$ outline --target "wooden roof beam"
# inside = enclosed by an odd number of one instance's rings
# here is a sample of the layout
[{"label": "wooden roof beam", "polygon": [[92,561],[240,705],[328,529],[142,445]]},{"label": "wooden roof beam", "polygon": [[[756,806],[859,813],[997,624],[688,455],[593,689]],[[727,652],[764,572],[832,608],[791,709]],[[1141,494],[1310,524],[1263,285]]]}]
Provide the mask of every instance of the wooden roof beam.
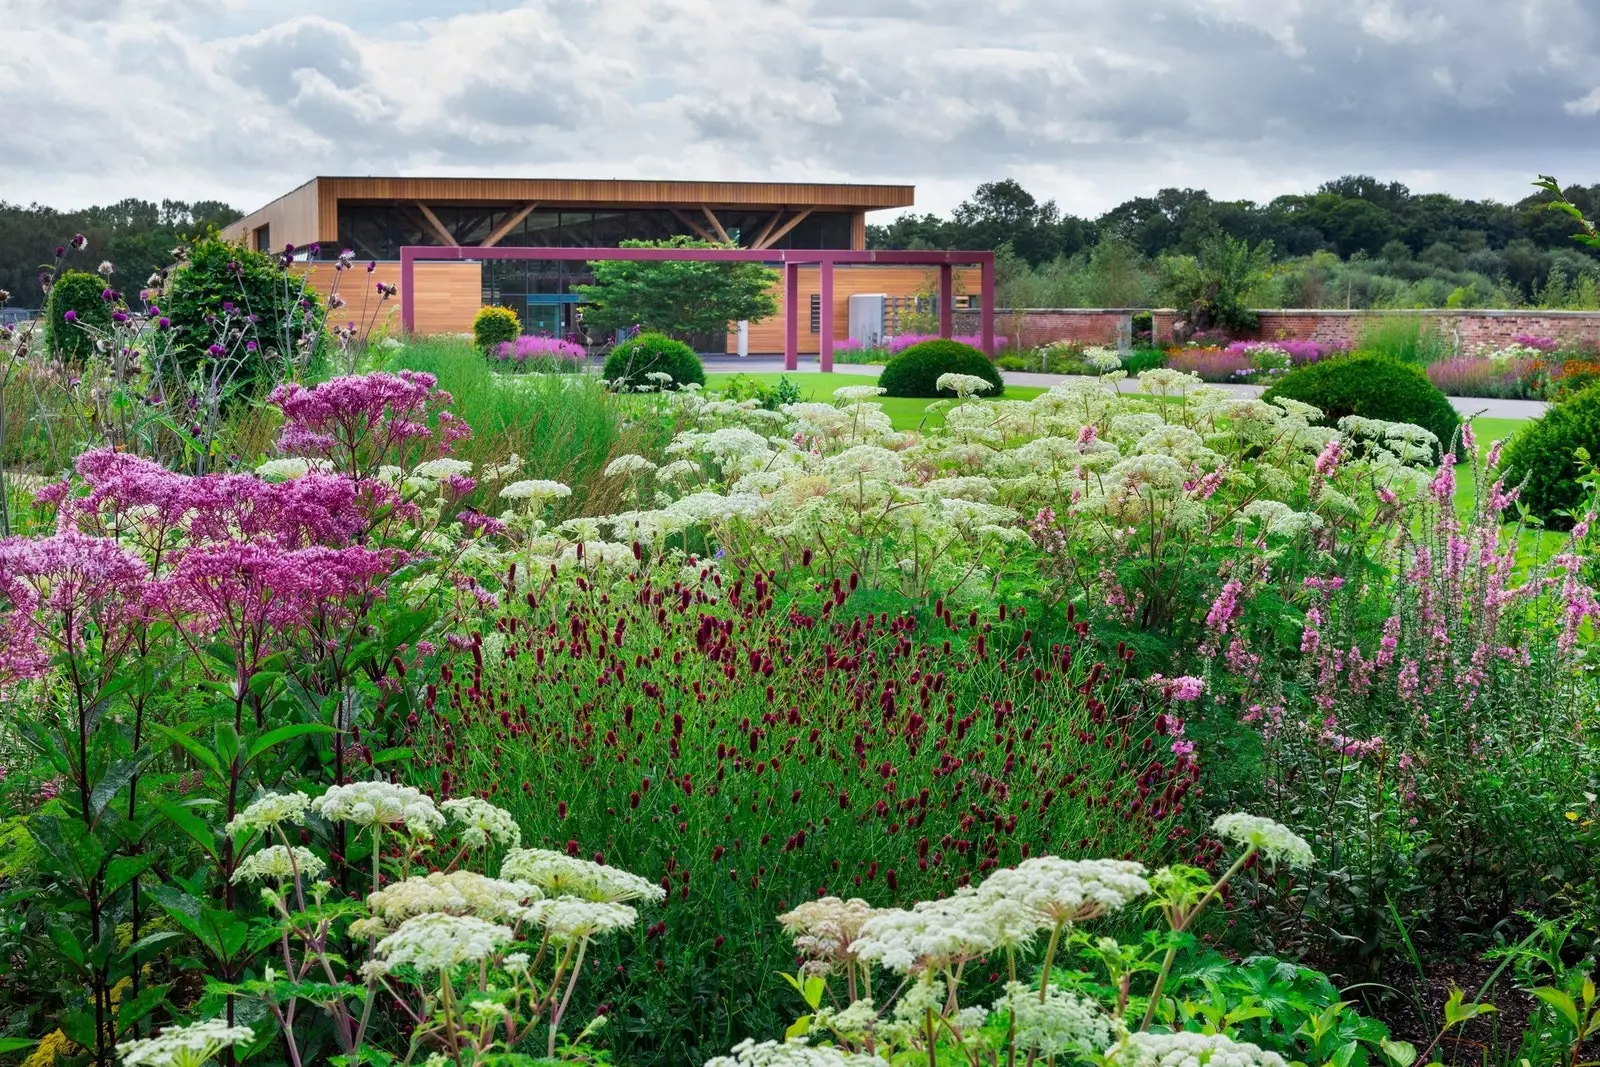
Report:
[{"label": "wooden roof beam", "polygon": [[751,243],[751,248],[765,248],[764,243],[774,228],[782,219],[785,209],[779,208],[762,228]]},{"label": "wooden roof beam", "polygon": [[813,209],[808,208],[800,212],[775,232],[768,236],[765,243],[757,245],[758,248],[766,249],[770,248],[790,232],[810,215]]},{"label": "wooden roof beam", "polygon": [[674,207],[669,209],[672,214],[685,226],[702,239],[711,242],[716,242],[714,235],[679,209]]},{"label": "wooden roof beam", "polygon": [[418,199],[414,204],[428,224],[444,244],[453,247],[460,247],[458,242],[427,204]]},{"label": "wooden roof beam", "polygon": [[534,201],[526,204],[510,216],[483,241],[480,247],[494,247],[517,226],[525,220],[538,206],[538,202]]},{"label": "wooden roof beam", "polygon": [[708,205],[702,204],[701,210],[715,231],[720,241],[724,244],[734,244],[724,228]]}]

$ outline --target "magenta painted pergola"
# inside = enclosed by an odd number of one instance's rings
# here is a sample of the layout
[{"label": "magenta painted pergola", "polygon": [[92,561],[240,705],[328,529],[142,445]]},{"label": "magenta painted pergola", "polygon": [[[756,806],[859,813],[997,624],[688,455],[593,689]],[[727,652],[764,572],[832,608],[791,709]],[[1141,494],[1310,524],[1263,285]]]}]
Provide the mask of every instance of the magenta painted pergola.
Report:
[{"label": "magenta painted pergola", "polygon": [[603,248],[440,246],[404,246],[400,251],[400,291],[402,323],[407,332],[415,329],[414,265],[420,261],[530,260],[557,261],[671,261],[754,262],[781,265],[785,276],[785,368],[798,369],[799,307],[799,271],[803,266],[819,268],[820,324],[820,362],[823,372],[832,371],[834,350],[834,268],[843,265],[922,266],[939,267],[939,335],[944,338],[952,336],[953,267],[977,265],[981,270],[981,346],[987,355],[994,356],[994,252],[982,251],[887,250],[769,250],[713,248]]}]

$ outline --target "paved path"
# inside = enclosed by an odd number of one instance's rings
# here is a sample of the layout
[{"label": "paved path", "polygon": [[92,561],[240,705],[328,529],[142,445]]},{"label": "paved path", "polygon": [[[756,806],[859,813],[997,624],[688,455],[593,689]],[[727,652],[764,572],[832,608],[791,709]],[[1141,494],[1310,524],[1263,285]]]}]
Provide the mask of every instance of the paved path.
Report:
[{"label": "paved path", "polygon": [[[1537,419],[1548,410],[1548,404],[1542,401],[1460,397],[1450,397],[1451,403],[1460,414],[1495,418],[1518,419]],[[768,374],[785,372],[782,357],[755,356],[742,358],[735,356],[710,356],[703,359],[708,373],[733,373]],[[1047,388],[1076,376],[1014,371],[1001,371],[1006,384]],[[836,363],[834,370],[838,373],[875,377],[882,371],[882,366]],[[1234,395],[1248,397],[1258,396],[1265,390],[1261,385],[1227,383],[1217,386]],[[820,373],[819,362],[814,359],[801,359],[796,374]]]}]

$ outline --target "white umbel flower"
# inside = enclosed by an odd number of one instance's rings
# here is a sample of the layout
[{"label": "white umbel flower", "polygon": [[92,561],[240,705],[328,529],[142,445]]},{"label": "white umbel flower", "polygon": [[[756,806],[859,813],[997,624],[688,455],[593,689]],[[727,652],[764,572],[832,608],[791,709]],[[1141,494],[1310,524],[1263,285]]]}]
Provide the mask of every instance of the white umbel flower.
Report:
[{"label": "white umbel flower", "polygon": [[257,476],[267,481],[278,482],[293,480],[307,475],[311,469],[310,463],[304,458],[292,457],[269,460],[259,465],[254,471]]},{"label": "white umbel flower", "polygon": [[612,460],[603,471],[605,477],[614,477],[655,470],[657,465],[644,457],[634,454],[625,454]]},{"label": "white umbel flower", "polygon": [[301,791],[287,794],[270,793],[260,797],[231,819],[227,825],[228,832],[235,836],[248,830],[267,831],[284,822],[298,821],[310,805],[310,798]]},{"label": "white umbel flower", "polygon": [[502,488],[499,495],[503,498],[511,500],[522,500],[541,501],[568,497],[572,494],[569,486],[552,480],[542,480],[534,479],[514,482]]},{"label": "white umbel flower", "polygon": [[376,956],[386,968],[408,965],[425,972],[448,971],[462,964],[479,962],[493,955],[496,950],[513,939],[514,933],[511,928],[474,917],[439,914],[425,914],[407,920],[393,933],[379,941],[375,949]]},{"label": "white umbel flower", "polygon": [[633,908],[619,903],[599,902],[564,897],[558,899],[537,901],[526,909],[527,918],[545,929],[553,942],[563,944],[586,938],[602,936],[631,926],[637,921],[637,911]]},{"label": "white umbel flower", "polygon": [[665,891],[658,885],[630,872],[544,849],[515,849],[507,856],[501,867],[501,878],[533,883],[554,896],[569,896],[588,901],[614,903],[641,899],[657,903],[665,899]]},{"label": "white umbel flower", "polygon": [[1105,1051],[1106,1067],[1287,1067],[1285,1061],[1275,1053],[1264,1050],[1252,1044],[1235,1041],[1223,1035],[1208,1035],[1186,1032],[1167,1034],[1136,1032],[1128,1035]]},{"label": "white umbel flower", "polygon": [[237,865],[231,879],[232,883],[264,881],[270,879],[282,882],[297,876],[307,881],[317,878],[326,868],[324,861],[307,848],[295,846],[291,849],[282,845],[275,845],[247,856]]},{"label": "white umbel flower", "polygon": [[884,395],[887,391],[884,387],[859,385],[841,387],[834,390],[833,395],[837,400],[849,402],[858,402],[870,400],[878,396]]},{"label": "white umbel flower", "polygon": [[901,973],[910,973],[984,955],[1003,945],[1022,943],[1037,927],[1020,907],[999,897],[981,897],[976,890],[964,889],[947,898],[920,902],[910,910],[888,909],[880,911],[863,922],[860,935],[849,948],[856,956]]},{"label": "white umbel flower", "polygon": [[1055,1057],[1071,1054],[1086,1058],[1097,1055],[1112,1042],[1115,1031],[1113,1021],[1095,1003],[1056,986],[1050,987],[1042,1004],[1036,990],[1018,982],[1010,982],[1006,987],[1006,995],[993,1004],[993,1011],[1009,1013],[1016,1048]]},{"label": "white umbel flower", "polygon": [[860,935],[862,924],[878,911],[860,898],[846,900],[831,896],[803,903],[778,918],[779,922],[793,937],[796,948],[802,955],[815,960],[839,961],[848,958],[850,946]]},{"label": "white umbel flower", "polygon": [[470,475],[474,465],[468,461],[450,458],[439,458],[421,463],[413,469],[412,476],[430,481],[441,481],[451,477]]},{"label": "white umbel flower", "polygon": [[1314,856],[1311,847],[1305,840],[1283,825],[1269,819],[1244,813],[1229,813],[1216,818],[1212,825],[1213,832],[1222,838],[1256,849],[1271,862],[1282,862],[1293,867],[1305,867],[1313,862]]},{"label": "white umbel flower", "polygon": [[801,1038],[782,1043],[771,1041],[757,1043],[752,1039],[747,1039],[731,1049],[730,1055],[712,1058],[703,1067],[876,1067],[884,1062],[873,1056],[853,1054],[831,1046],[810,1046]]},{"label": "white umbel flower", "polygon": [[477,797],[462,797],[444,801],[440,806],[450,819],[464,828],[461,836],[464,843],[470,847],[477,848],[486,846],[490,841],[515,847],[521,843],[520,829],[509,812]]},{"label": "white umbel flower", "polygon": [[965,398],[994,389],[993,384],[980,376],[955,373],[943,373],[936,379],[937,390],[948,390],[956,393],[958,397]]},{"label": "white umbel flower", "polygon": [[371,781],[333,787],[311,802],[311,809],[330,821],[345,821],[361,826],[403,827],[414,837],[429,838],[445,824],[444,816],[440,814],[432,799],[415,788],[379,781]]},{"label": "white umbel flower", "polygon": [[1116,860],[1095,860],[1077,861],[1048,856],[1025,860],[1016,867],[995,871],[979,887],[980,896],[1010,899],[1022,904],[1037,916],[1042,927],[1090,920],[1118,910],[1130,901],[1151,891],[1144,867],[1136,862]]},{"label": "white umbel flower", "polygon": [[228,1026],[223,1019],[218,1018],[195,1023],[185,1027],[170,1027],[154,1037],[120,1043],[116,1047],[125,1067],[200,1067],[226,1048],[254,1041],[255,1032],[248,1026]]},{"label": "white umbel flower", "polygon": [[434,872],[422,877],[408,878],[370,894],[367,899],[368,908],[391,926],[422,914],[437,913],[461,916],[468,915],[491,921],[522,918],[526,911],[525,903],[543,898],[542,890],[530,883],[505,881],[466,870],[448,873]]}]

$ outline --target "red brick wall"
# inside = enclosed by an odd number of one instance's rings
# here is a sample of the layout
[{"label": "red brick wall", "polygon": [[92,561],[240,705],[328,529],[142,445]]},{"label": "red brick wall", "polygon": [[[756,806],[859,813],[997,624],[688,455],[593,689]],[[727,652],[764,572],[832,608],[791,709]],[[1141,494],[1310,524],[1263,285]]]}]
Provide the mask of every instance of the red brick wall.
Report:
[{"label": "red brick wall", "polygon": [[[1484,347],[1499,347],[1511,342],[1513,337],[1525,334],[1575,342],[1600,343],[1600,312],[1475,310],[1367,311],[1283,309],[1259,311],[1260,327],[1253,336],[1258,339],[1306,340],[1355,345],[1376,318],[1420,318],[1456,343],[1459,351],[1467,354]],[[1154,311],[1152,317],[1154,336],[1159,341],[1169,340],[1177,316],[1175,311]]]},{"label": "red brick wall", "polygon": [[[1008,347],[1036,348],[1057,341],[1067,341],[1116,346],[1120,323],[1136,312],[1128,309],[1000,309],[995,310],[995,333],[1006,338]],[[953,327],[956,334],[977,334],[981,328],[979,311],[956,310],[953,314]]]}]

